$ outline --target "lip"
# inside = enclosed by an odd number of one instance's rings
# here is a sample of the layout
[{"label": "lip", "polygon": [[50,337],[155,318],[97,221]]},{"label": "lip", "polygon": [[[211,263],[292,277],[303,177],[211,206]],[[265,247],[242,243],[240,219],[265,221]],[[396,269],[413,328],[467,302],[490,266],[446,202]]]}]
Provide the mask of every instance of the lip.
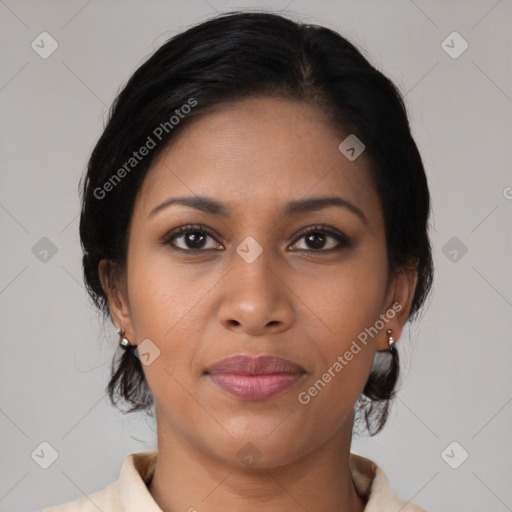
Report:
[{"label": "lip", "polygon": [[257,356],[237,355],[222,360],[207,369],[205,373],[213,383],[223,390],[239,398],[247,400],[263,400],[285,391],[294,386],[306,373],[302,366],[281,357],[267,355]]}]

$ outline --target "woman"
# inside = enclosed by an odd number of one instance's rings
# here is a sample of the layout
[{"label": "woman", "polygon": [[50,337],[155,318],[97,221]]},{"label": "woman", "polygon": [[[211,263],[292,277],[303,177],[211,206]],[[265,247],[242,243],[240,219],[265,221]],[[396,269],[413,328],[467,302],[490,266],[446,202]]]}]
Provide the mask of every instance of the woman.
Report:
[{"label": "woman", "polygon": [[108,391],[114,406],[121,399],[130,405],[129,411],[155,411],[158,431],[158,450],[129,455],[123,464],[118,481],[93,494],[44,511],[151,511],[286,510],[371,512],[424,510],[393,495],[383,470],[366,458],[350,453],[353,427],[362,424],[372,436],[383,428],[399,373],[398,341],[406,322],[415,318],[431,288],[433,269],[428,235],[429,193],[422,161],[410,133],[405,107],[395,86],[340,35],[324,27],[296,23],[278,15],[263,13],[230,13],[209,20],[170,39],[136,71],[114,103],[108,123],[91,156],[83,189],[80,227],[85,281],[93,301],[119,332],[122,357],[114,361]]}]

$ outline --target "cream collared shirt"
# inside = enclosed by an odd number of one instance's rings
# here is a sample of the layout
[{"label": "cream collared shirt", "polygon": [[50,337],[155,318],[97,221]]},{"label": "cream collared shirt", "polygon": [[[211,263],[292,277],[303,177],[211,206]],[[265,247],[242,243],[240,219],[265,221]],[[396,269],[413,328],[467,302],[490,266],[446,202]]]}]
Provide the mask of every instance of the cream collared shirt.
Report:
[{"label": "cream collared shirt", "polygon": [[[130,454],[126,457],[121,468],[119,479],[105,488],[80,498],[54,507],[45,508],[40,512],[96,512],[100,511],[105,512],[162,512],[150,493],[148,487],[156,467],[158,450]],[[388,480],[383,470],[371,460],[355,454],[350,453],[350,469],[356,489],[360,496],[367,500],[364,512],[425,512],[425,510],[411,502],[407,502],[394,496],[390,488]],[[189,510],[194,511],[193,503]]]}]

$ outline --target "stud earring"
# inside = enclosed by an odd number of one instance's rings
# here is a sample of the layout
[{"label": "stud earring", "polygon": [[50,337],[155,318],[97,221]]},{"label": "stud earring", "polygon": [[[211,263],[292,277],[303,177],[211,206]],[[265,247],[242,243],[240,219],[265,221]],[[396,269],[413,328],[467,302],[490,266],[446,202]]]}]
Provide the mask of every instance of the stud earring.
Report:
[{"label": "stud earring", "polygon": [[395,341],[392,335],[392,330],[388,328],[386,332],[388,336],[388,343],[390,347],[390,352],[393,352],[394,350],[394,346]]},{"label": "stud earring", "polygon": [[128,348],[131,346],[129,340],[125,337],[125,333],[122,329],[118,329],[117,331],[118,335],[119,333],[120,339],[119,343],[122,348]]}]

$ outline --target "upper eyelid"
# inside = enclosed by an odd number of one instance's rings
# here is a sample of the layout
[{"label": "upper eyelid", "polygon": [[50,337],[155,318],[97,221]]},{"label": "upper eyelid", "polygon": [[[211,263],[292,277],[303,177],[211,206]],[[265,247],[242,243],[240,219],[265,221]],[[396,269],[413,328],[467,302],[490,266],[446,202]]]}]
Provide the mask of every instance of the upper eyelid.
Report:
[{"label": "upper eyelid", "polygon": [[348,238],[342,231],[320,224],[308,226],[298,231],[297,237],[300,238],[305,235],[312,231],[323,231],[333,236],[340,236]]}]

